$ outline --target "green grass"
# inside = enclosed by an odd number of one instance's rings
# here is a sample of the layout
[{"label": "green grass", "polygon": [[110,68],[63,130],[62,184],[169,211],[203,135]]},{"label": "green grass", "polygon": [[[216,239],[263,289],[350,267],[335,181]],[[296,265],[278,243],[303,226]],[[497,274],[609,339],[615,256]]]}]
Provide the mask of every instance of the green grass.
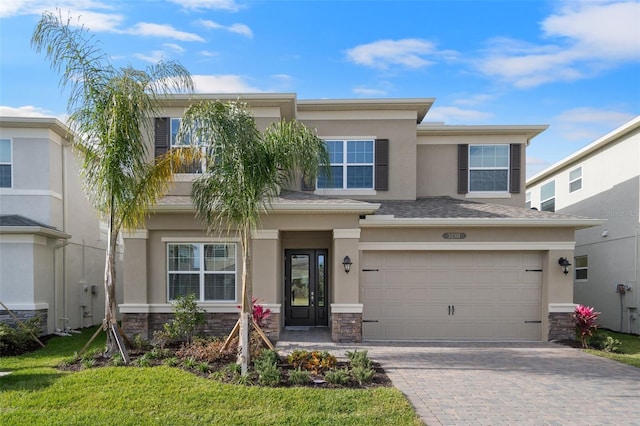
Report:
[{"label": "green grass", "polygon": [[[17,357],[0,358],[0,371],[11,371],[10,375],[0,377],[0,424],[5,425],[167,425],[244,425],[249,424],[272,425],[378,425],[382,424],[405,425],[420,425],[419,421],[405,397],[395,388],[357,389],[267,388],[225,384],[199,377],[177,368],[163,367],[142,368],[134,367],[111,367],[88,369],[76,373],[58,371],[55,367],[85,344],[95,329],[91,329],[73,337],[55,338],[49,341],[46,348]],[[104,345],[104,334],[93,346],[98,347]]]},{"label": "green grass", "polygon": [[623,334],[610,331],[605,331],[606,334],[618,340],[622,343],[620,349],[621,353],[612,353],[590,349],[585,350],[589,353],[614,360],[640,368],[640,336],[636,335]]}]

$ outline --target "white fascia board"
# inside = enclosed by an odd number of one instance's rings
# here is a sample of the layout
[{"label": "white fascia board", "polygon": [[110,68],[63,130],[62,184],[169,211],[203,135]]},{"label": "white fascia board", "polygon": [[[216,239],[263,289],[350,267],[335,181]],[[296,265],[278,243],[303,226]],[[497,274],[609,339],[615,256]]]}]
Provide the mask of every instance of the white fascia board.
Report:
[{"label": "white fascia board", "polygon": [[36,226],[0,226],[0,234],[27,234],[36,235],[50,238],[59,239],[67,239],[71,238],[71,235],[61,231],[54,229],[44,227]]},{"label": "white fascia board", "polygon": [[330,305],[332,313],[363,313],[363,304],[342,304],[332,303]]},{"label": "white fascia board", "polygon": [[396,218],[390,219],[388,216],[383,219],[376,219],[368,217],[359,221],[361,228],[399,228],[404,227],[435,228],[448,226],[457,227],[572,227],[578,229],[586,228],[604,224],[607,220],[595,219],[533,219],[525,218],[521,219],[515,218],[501,218],[493,219],[471,218]]},{"label": "white fascia board", "polygon": [[548,312],[551,313],[573,313],[578,305],[577,304],[569,303],[549,303],[548,308]]},{"label": "white fascia board", "polygon": [[[269,213],[292,214],[298,214],[305,213],[309,214],[324,213],[342,213],[365,214],[372,214],[380,208],[380,203],[354,203],[352,204],[342,203],[274,203],[267,207],[266,211]],[[160,204],[150,209],[151,212],[195,212],[193,205],[189,202],[184,204]]]},{"label": "white fascia board", "polygon": [[49,304],[45,302],[35,303],[14,303],[8,302],[10,303],[4,303],[6,307],[13,311],[24,311],[45,310],[49,310]]},{"label": "white fascia board", "polygon": [[444,241],[440,242],[359,242],[359,251],[535,251],[562,250],[573,251],[575,247],[575,242],[571,241],[529,242],[531,241],[509,242],[483,242]]},{"label": "white fascia board", "polygon": [[[174,313],[174,307],[172,303],[152,304],[138,304],[133,303],[129,304],[118,304],[119,312],[123,314],[148,313]],[[217,313],[239,313],[240,311],[237,305],[238,302],[222,303],[218,303],[198,302],[198,307],[203,308],[206,312]]]}]

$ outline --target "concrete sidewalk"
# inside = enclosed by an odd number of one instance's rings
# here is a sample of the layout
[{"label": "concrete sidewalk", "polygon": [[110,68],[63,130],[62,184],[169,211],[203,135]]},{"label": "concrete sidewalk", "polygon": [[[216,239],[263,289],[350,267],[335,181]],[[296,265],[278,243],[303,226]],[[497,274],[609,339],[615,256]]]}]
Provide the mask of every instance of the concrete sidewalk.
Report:
[{"label": "concrete sidewalk", "polygon": [[381,363],[394,385],[405,394],[425,424],[430,425],[509,425],[513,424],[536,425],[640,425],[640,369],[585,353],[577,349],[550,343],[403,343],[396,342],[351,344],[330,343],[320,331],[316,337],[323,338],[324,342],[312,341],[311,335],[296,342],[285,333],[277,348],[285,353],[298,347],[310,349],[326,349],[338,356],[344,356],[344,352],[355,348],[368,350],[370,358]]}]

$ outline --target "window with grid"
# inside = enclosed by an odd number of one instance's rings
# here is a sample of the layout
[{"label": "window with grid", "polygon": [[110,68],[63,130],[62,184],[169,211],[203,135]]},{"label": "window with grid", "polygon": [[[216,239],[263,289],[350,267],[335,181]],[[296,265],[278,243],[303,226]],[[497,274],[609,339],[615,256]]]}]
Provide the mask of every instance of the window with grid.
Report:
[{"label": "window with grid", "polygon": [[[192,138],[191,135],[187,135],[182,145],[177,143],[177,136],[182,120],[181,118],[170,118],[170,147],[174,149],[182,147],[185,145],[200,145],[198,140],[196,138]],[[177,172],[181,173],[202,173],[206,166],[206,162],[204,158],[201,160],[196,160],[191,164],[185,165],[182,169]]]},{"label": "window with grid", "polygon": [[507,192],[509,188],[509,145],[469,145],[469,192]]},{"label": "window with grid", "polygon": [[12,143],[11,139],[0,139],[0,188],[12,188]]},{"label": "window with grid", "polygon": [[576,191],[582,188],[582,167],[579,167],[569,172],[569,192],[571,193]]},{"label": "window with grid", "polygon": [[527,193],[526,191],[526,196],[525,207],[530,209],[531,207],[531,193],[529,190]]},{"label": "window with grid", "polygon": [[321,174],[318,179],[317,188],[322,189],[374,189],[374,140],[325,140],[329,154],[331,166],[331,177]]},{"label": "window with grid", "polygon": [[575,268],[574,266],[575,274],[575,279],[578,281],[586,281],[588,278],[588,258],[587,254],[582,256],[576,256],[574,259]]},{"label": "window with grid", "polygon": [[217,301],[236,302],[237,263],[236,244],[230,243],[173,243],[167,245],[168,285],[168,300],[174,300],[179,296],[185,296],[190,293],[194,294],[198,301]]},{"label": "window with grid", "polygon": [[545,184],[541,187],[540,200],[541,198],[541,210],[544,211],[555,212],[555,181],[552,181]]}]

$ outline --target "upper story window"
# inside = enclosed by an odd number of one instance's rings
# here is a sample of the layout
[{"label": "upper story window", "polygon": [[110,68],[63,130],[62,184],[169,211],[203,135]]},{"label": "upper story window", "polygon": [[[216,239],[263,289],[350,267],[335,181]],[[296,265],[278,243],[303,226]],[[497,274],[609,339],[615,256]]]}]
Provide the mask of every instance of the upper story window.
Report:
[{"label": "upper story window", "polygon": [[332,173],[330,177],[323,175],[319,176],[317,186],[320,189],[374,189],[374,140],[325,140],[329,154]]},{"label": "upper story window", "polygon": [[[170,148],[178,148],[181,146],[176,144],[176,138],[182,119],[180,118],[155,118],[154,152],[156,157],[165,154]],[[176,170],[177,173],[191,174],[196,173],[202,173],[207,165],[204,159],[195,161],[193,164],[185,165],[179,170]],[[187,137],[186,144],[191,144],[191,138]]]},{"label": "upper story window", "polygon": [[0,188],[12,188],[12,143],[11,139],[0,139]]},{"label": "upper story window", "polygon": [[531,209],[531,192],[529,191],[526,192],[525,206],[526,208]]},{"label": "upper story window", "polygon": [[574,169],[569,172],[569,192],[571,193],[576,191],[582,188],[582,167],[577,167],[579,168]]},{"label": "upper story window", "polygon": [[540,190],[541,210],[544,211],[555,212],[555,181],[551,181],[543,185]]},{"label": "upper story window", "polygon": [[469,145],[469,192],[507,192],[509,188],[509,145]]},{"label": "upper story window", "polygon": [[477,145],[458,144],[458,194],[468,194],[467,197],[484,197],[488,196],[500,198],[521,192],[521,180],[522,144],[489,144]]},{"label": "upper story window", "polygon": [[167,246],[168,300],[174,300],[179,296],[185,296],[193,292],[197,301],[217,301],[232,302],[236,301],[237,264],[236,259],[236,243],[172,243]]}]

